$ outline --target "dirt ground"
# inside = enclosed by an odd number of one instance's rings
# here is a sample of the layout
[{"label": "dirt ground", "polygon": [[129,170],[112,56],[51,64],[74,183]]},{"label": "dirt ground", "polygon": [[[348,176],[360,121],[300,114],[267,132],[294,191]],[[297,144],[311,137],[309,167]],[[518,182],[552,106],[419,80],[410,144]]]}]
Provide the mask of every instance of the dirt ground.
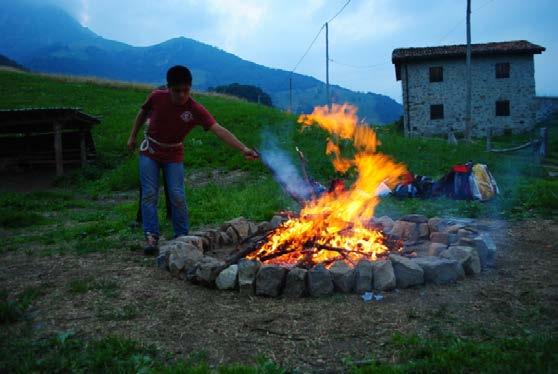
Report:
[{"label": "dirt ground", "polygon": [[[395,332],[427,336],[445,332],[474,337],[512,335],[520,330],[533,332],[558,331],[558,223],[539,220],[519,223],[492,222],[492,234],[498,248],[496,268],[452,285],[441,286],[429,285],[417,288],[384,293],[385,299],[379,302],[364,303],[358,295],[339,295],[318,299],[269,299],[257,297],[241,297],[237,293],[206,289],[177,279],[155,267],[153,258],[145,258],[140,253],[122,249],[109,254],[73,255],[45,257],[13,252],[0,255],[0,287],[14,294],[32,286],[44,286],[45,295],[37,299],[28,313],[38,336],[51,334],[56,331],[73,330],[80,337],[86,339],[115,334],[155,345],[175,358],[186,357],[191,353],[205,352],[211,365],[237,362],[251,364],[259,354],[268,357],[284,367],[306,371],[339,371],[346,367],[346,360],[363,360],[373,357],[388,361],[396,358],[388,343]],[[91,290],[85,293],[69,292],[69,282],[80,278],[110,280],[117,283],[116,293],[108,296],[99,290]]]}]

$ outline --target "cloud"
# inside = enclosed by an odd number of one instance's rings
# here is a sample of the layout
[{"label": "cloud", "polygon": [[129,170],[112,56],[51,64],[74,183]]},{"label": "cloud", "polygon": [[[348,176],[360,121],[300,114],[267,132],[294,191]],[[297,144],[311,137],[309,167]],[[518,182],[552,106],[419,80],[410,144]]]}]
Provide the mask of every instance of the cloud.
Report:
[{"label": "cloud", "polygon": [[226,49],[234,49],[237,45],[244,38],[262,27],[262,21],[265,15],[269,10],[269,2],[264,2],[256,0],[247,0],[240,2],[233,2],[229,0],[207,0],[201,2],[205,3],[211,16],[209,19],[222,41],[221,46]]}]

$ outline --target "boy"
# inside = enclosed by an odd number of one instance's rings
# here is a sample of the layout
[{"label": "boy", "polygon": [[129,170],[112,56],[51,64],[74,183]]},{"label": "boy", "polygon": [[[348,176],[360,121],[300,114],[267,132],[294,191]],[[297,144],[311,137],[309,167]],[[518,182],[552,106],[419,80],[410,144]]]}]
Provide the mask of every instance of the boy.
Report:
[{"label": "boy", "polygon": [[155,255],[158,250],[159,226],[157,212],[157,206],[160,170],[163,169],[171,205],[171,217],[175,237],[188,234],[189,228],[188,211],[184,191],[184,167],[183,163],[184,153],[183,140],[193,127],[199,125],[212,132],[226,143],[242,152],[246,159],[253,160],[258,159],[258,154],[238,140],[231,132],[219,125],[205,108],[191,98],[192,75],[189,69],[178,64],[167,71],[167,88],[154,90],[149,96],[137,115],[127,144],[129,150],[133,151],[136,146],[136,138],[138,131],[149,117],[149,125],[145,132],[145,136],[140,146],[139,172],[142,193],[141,208],[143,226],[146,242],[144,249],[144,255]]}]

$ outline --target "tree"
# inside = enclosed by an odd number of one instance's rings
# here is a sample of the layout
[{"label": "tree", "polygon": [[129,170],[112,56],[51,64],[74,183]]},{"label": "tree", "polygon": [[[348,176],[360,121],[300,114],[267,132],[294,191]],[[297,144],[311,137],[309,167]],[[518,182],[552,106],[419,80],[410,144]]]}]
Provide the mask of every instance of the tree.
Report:
[{"label": "tree", "polygon": [[272,107],[272,102],[271,97],[260,88],[256,86],[248,85],[244,85],[236,83],[231,83],[233,84],[218,86],[214,88],[209,88],[209,91],[211,91],[230,95],[245,99],[250,102],[258,103],[264,105]]}]

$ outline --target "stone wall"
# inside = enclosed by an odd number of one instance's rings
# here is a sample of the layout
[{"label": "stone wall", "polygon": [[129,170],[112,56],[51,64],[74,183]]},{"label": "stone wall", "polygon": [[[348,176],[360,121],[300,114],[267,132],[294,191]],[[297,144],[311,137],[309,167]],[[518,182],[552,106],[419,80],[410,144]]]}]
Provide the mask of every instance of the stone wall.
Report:
[{"label": "stone wall", "polygon": [[[478,137],[486,136],[486,127],[492,127],[492,134],[501,134],[505,132],[520,133],[532,129],[535,124],[536,105],[534,100],[535,90],[533,55],[503,55],[491,57],[476,57],[472,59],[472,120],[473,136]],[[411,135],[425,135],[446,134],[450,129],[456,132],[463,132],[465,127],[466,89],[466,65],[464,59],[449,59],[409,63],[401,66],[405,126],[410,130]],[[495,63],[510,62],[510,78],[495,79]],[[499,100],[510,100],[510,116],[496,116],[495,104]],[[443,82],[429,82],[429,67],[443,66]],[[430,105],[444,104],[444,119],[430,120]]]},{"label": "stone wall", "polygon": [[554,115],[558,113],[558,97],[540,96],[535,97],[536,107],[536,122],[542,122],[548,119]]}]

